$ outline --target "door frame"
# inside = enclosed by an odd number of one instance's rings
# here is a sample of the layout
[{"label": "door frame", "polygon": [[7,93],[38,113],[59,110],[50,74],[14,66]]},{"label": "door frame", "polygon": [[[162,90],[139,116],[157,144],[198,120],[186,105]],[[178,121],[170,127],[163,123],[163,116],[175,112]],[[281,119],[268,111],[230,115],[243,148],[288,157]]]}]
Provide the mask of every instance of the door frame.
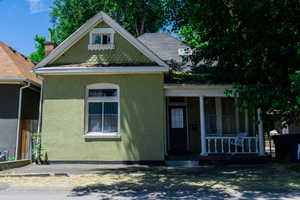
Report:
[{"label": "door frame", "polygon": [[171,144],[170,139],[171,135],[170,126],[170,107],[174,107],[179,106],[184,107],[185,111],[185,120],[186,138],[186,150],[188,153],[190,149],[189,146],[189,135],[188,118],[188,108],[186,100],[186,98],[185,97],[185,102],[179,103],[171,103],[167,102],[167,116],[166,120],[167,124],[167,150],[166,155],[168,155],[170,151]]}]

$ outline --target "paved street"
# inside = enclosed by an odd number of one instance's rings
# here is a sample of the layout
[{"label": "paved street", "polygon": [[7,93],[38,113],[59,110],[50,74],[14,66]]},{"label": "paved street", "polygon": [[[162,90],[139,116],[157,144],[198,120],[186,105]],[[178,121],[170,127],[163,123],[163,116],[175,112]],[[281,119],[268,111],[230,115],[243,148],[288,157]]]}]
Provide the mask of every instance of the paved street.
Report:
[{"label": "paved street", "polygon": [[32,200],[39,199],[45,200],[49,199],[53,200],[58,199],[300,199],[300,173],[295,171],[300,168],[293,166],[278,164],[262,164],[258,165],[203,166],[190,168],[181,168],[159,167],[111,165],[60,165],[38,166],[32,165],[17,169],[0,173],[12,174],[45,172],[56,173],[67,173],[69,176],[27,177],[0,177],[0,199],[10,200],[11,199],[28,199]]}]

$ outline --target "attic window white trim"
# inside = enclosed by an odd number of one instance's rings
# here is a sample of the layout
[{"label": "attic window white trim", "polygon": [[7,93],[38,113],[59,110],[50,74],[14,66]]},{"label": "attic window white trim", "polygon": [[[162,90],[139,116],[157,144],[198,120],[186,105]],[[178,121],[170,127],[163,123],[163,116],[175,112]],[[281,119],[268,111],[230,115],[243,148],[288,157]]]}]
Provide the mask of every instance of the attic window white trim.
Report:
[{"label": "attic window white trim", "polygon": [[[115,31],[111,28],[96,28],[92,30],[89,35],[89,41],[88,50],[92,50],[90,51],[97,50],[109,50],[114,49],[114,37]],[[96,41],[96,37],[98,37],[97,39],[97,43]],[[106,40],[103,39],[106,37]],[[108,41],[109,42],[104,42],[104,41]]]}]

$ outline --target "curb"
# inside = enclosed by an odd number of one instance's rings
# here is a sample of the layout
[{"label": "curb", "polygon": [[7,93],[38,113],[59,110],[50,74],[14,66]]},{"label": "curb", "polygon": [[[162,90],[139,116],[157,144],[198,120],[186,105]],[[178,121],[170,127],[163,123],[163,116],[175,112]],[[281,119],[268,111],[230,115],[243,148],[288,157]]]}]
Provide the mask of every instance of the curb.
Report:
[{"label": "curb", "polygon": [[49,176],[54,177],[60,177],[64,176],[65,177],[69,177],[69,174],[67,173],[28,173],[26,174],[0,174],[0,178],[3,177],[51,177]]}]

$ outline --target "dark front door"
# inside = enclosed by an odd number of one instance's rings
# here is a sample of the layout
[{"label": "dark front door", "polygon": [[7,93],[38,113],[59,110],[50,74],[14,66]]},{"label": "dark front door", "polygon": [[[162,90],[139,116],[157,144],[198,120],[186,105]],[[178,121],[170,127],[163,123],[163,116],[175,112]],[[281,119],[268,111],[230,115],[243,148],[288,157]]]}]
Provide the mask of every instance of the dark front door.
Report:
[{"label": "dark front door", "polygon": [[170,140],[170,153],[175,154],[181,154],[186,153],[187,149],[187,144],[186,115],[186,108],[183,106],[172,106],[170,107],[169,108],[169,120]]}]

